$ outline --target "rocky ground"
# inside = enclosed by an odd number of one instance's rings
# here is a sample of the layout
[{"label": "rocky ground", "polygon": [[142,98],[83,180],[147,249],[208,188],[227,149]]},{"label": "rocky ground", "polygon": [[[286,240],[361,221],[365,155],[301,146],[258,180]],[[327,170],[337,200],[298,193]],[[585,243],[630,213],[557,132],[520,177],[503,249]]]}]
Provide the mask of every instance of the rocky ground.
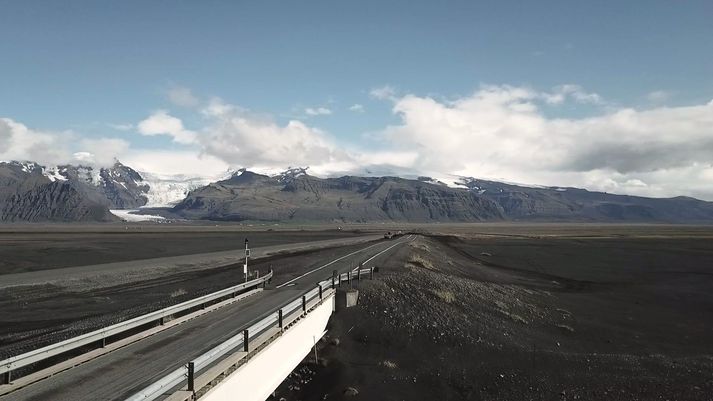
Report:
[{"label": "rocky ground", "polygon": [[317,346],[318,362],[311,353],[276,392],[277,399],[294,400],[354,399],[385,400],[712,400],[713,389],[713,241],[707,236],[671,237],[646,230],[641,235],[605,236],[467,236],[422,236],[402,249],[383,266],[377,280],[360,282],[359,306],[339,311],[332,317],[326,338]]}]

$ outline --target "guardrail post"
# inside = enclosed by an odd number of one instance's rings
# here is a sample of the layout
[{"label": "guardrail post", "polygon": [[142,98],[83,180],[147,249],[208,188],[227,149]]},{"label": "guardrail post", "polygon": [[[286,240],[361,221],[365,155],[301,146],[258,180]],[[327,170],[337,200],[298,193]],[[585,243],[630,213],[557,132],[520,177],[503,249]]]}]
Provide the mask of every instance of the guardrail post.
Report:
[{"label": "guardrail post", "polygon": [[335,289],[335,279],[338,275],[337,270],[333,270],[332,279],[332,284],[331,288],[334,289]]},{"label": "guardrail post", "polygon": [[352,280],[351,271],[350,269],[347,273],[347,280],[350,287],[351,289],[351,282]]},{"label": "guardrail post", "polygon": [[357,281],[360,281],[361,279],[361,270],[362,264],[360,264],[358,268],[357,275]]},{"label": "guardrail post", "polygon": [[320,300],[323,299],[323,291],[322,287],[320,283],[318,283],[317,286],[319,289],[319,296]]},{"label": "guardrail post", "polygon": [[106,337],[102,337],[101,343],[101,347],[103,348],[106,347]]},{"label": "guardrail post", "polygon": [[278,311],[278,325],[281,330],[283,327],[283,311],[284,310],[280,309]]},{"label": "guardrail post", "polygon": [[243,337],[244,352],[249,352],[249,331],[250,330],[246,329],[243,332]]},{"label": "guardrail post", "polygon": [[306,313],[306,297],[304,294],[302,297],[302,307],[303,313]]},{"label": "guardrail post", "polygon": [[195,367],[194,362],[188,362],[187,366],[188,374],[188,386],[187,390],[191,392],[195,391],[194,381],[195,371]]},{"label": "guardrail post", "polygon": [[3,373],[1,377],[0,378],[0,384],[7,385],[7,384],[11,384],[11,371],[6,371],[8,372]]},{"label": "guardrail post", "polygon": [[373,280],[374,271],[374,267],[371,267],[370,270],[370,280]]}]

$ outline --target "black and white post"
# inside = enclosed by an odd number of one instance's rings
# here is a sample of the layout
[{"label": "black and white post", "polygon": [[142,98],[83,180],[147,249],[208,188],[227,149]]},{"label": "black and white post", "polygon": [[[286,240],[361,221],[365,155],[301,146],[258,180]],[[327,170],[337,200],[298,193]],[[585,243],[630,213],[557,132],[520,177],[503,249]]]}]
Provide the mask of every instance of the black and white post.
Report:
[{"label": "black and white post", "polygon": [[245,240],[245,262],[243,267],[243,271],[246,283],[248,280],[248,259],[250,254],[249,243],[247,237]]}]

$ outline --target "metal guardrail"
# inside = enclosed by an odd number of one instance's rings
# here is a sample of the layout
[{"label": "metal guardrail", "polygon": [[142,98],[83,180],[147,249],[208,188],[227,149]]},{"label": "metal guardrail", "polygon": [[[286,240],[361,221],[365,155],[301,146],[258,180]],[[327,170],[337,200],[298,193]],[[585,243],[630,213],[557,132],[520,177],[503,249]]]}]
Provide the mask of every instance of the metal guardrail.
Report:
[{"label": "metal guardrail", "polygon": [[11,371],[15,370],[95,342],[104,341],[109,337],[170,316],[249,288],[261,285],[272,278],[273,273],[271,272],[265,276],[203,296],[153,312],[110,326],[60,342],[0,361],[0,374],[6,375],[8,380]]},{"label": "metal guardrail", "polygon": [[[257,337],[271,327],[278,327],[283,328],[283,318],[301,308],[306,311],[307,304],[316,298],[322,299],[324,289],[335,288],[340,285],[342,281],[350,281],[367,274],[373,276],[374,268],[357,270],[357,273],[353,272],[344,273],[317,283],[316,287],[297,297],[277,310],[268,314],[264,317],[250,326],[241,333],[236,335],[185,365],[173,371],[144,389],[128,398],[124,401],[152,401],[163,395],[168,391],[176,387],[185,381],[190,382],[189,376],[203,370],[219,360],[223,356],[238,349],[248,351],[249,339]],[[189,373],[189,366],[193,366],[193,370]]]}]

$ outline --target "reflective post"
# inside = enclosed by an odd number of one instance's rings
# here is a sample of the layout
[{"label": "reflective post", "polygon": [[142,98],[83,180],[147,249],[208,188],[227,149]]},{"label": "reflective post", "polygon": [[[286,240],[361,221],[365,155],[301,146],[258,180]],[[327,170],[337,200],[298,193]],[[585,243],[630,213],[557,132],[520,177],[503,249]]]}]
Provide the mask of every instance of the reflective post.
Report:
[{"label": "reflective post", "polygon": [[243,337],[244,352],[249,352],[249,333],[248,329],[243,330],[243,334],[244,338]]},{"label": "reflective post", "polygon": [[187,368],[188,370],[188,386],[187,390],[191,392],[195,391],[194,385],[194,381],[195,369],[194,362],[188,362]]},{"label": "reflective post", "polygon": [[281,330],[283,327],[283,311],[281,308],[278,312],[278,325]]}]

